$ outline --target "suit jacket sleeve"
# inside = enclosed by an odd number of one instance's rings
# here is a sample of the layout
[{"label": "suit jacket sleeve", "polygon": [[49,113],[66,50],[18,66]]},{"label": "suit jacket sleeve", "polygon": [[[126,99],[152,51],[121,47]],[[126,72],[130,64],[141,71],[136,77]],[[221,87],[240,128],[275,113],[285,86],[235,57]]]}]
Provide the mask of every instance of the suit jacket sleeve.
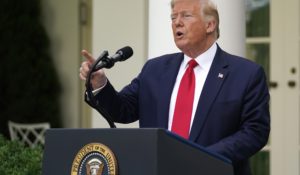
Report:
[{"label": "suit jacket sleeve", "polygon": [[129,123],[137,121],[140,118],[139,113],[139,100],[140,78],[142,73],[143,75],[143,69],[145,69],[146,65],[148,65],[148,61],[144,66],[140,74],[135,78],[131,81],[131,83],[123,88],[120,92],[116,91],[112,84],[111,84],[109,80],[108,81],[105,87],[95,96],[96,104],[93,106],[87,101],[88,104],[92,106],[92,107],[96,109],[100,109],[99,112],[104,110],[106,114],[110,115],[110,116],[114,122],[121,123]]}]

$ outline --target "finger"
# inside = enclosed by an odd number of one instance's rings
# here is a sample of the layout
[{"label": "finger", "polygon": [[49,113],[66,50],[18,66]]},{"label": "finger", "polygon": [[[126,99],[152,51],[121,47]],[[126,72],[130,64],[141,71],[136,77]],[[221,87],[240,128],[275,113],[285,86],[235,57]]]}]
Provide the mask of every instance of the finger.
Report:
[{"label": "finger", "polygon": [[86,50],[82,50],[81,52],[82,56],[84,56],[90,63],[94,63],[95,61],[94,57],[87,51]]},{"label": "finger", "polygon": [[82,74],[82,75],[86,76],[89,72],[91,68],[91,63],[90,63],[87,61],[85,61],[84,63],[83,61],[80,71]]},{"label": "finger", "polygon": [[83,63],[82,61],[81,67],[83,71],[89,71],[89,69],[92,64],[88,61],[84,61]]},{"label": "finger", "polygon": [[81,80],[87,81],[86,80],[86,76],[83,76],[81,72],[79,75]]},{"label": "finger", "polygon": [[86,80],[86,75],[83,71],[83,69],[81,66],[79,70],[79,75],[80,79],[85,80]]}]

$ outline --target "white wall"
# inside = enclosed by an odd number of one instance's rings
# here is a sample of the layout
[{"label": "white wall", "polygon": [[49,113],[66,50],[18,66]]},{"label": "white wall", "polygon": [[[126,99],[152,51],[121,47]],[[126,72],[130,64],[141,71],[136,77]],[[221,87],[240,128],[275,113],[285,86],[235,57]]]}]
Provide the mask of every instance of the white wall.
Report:
[{"label": "white wall", "polygon": [[[92,52],[94,57],[98,57],[101,52],[107,49],[111,55],[124,46],[128,45],[132,47],[134,51],[134,55],[129,59],[124,62],[116,63],[112,69],[106,71],[107,76],[117,90],[119,90],[126,85],[136,76],[137,76],[146,60],[147,52],[147,25],[148,27],[147,18],[147,1],[143,0],[126,0],[128,1],[113,0],[105,1],[93,0],[93,19],[92,44],[93,48]],[[92,112],[92,127],[99,128],[109,127],[105,120],[95,111]],[[128,125],[117,125],[117,127],[138,127],[138,122]]]},{"label": "white wall", "polygon": [[80,110],[79,103],[80,97],[79,80],[78,76],[79,70],[79,61],[80,57],[79,42],[79,15],[78,0],[44,0],[40,2],[42,2],[43,14],[43,18],[46,29],[50,39],[51,52],[59,75],[60,81],[62,85],[62,93],[60,102],[62,111],[63,123],[65,127],[79,127],[79,118]]}]

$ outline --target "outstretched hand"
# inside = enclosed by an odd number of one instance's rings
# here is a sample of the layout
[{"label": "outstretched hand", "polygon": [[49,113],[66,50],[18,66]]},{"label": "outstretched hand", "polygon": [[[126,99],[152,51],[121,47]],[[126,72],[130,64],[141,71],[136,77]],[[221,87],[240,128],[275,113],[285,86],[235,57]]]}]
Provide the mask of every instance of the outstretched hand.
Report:
[{"label": "outstretched hand", "polygon": [[[86,61],[83,61],[80,68],[80,72],[79,76],[81,80],[86,81],[87,77],[88,74],[91,68],[91,67],[95,61],[95,59],[88,51],[84,50],[81,51],[82,56],[86,58]],[[105,71],[101,69],[97,71],[92,73],[91,80],[91,82],[93,89],[97,89],[100,88],[106,84],[107,78],[104,72]]]}]

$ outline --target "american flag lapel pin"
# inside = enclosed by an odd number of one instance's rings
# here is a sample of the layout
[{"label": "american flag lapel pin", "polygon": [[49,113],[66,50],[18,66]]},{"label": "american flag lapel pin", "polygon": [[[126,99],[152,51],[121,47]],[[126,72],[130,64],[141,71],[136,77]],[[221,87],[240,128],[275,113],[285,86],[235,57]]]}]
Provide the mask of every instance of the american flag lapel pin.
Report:
[{"label": "american flag lapel pin", "polygon": [[218,78],[224,79],[222,78],[224,78],[224,74],[220,73],[218,74]]}]

